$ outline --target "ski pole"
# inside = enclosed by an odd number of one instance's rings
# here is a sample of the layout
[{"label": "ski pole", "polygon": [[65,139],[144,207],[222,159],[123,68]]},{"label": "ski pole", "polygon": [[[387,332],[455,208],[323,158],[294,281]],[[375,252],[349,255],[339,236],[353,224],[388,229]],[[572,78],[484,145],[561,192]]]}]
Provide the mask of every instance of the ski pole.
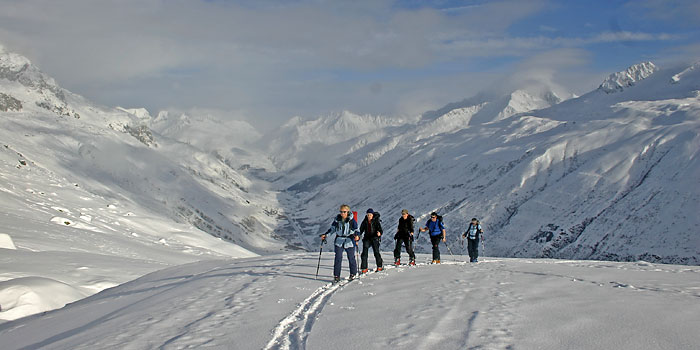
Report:
[{"label": "ski pole", "polygon": [[444,242],[448,250],[448,251],[454,260],[457,261],[457,260],[453,254],[450,247],[449,246],[446,242]]},{"label": "ski pole", "polygon": [[356,274],[360,275],[359,274],[358,272],[361,261],[360,260],[359,245],[358,241],[355,241],[356,251],[356,255]]},{"label": "ski pole", "polygon": [[320,266],[321,256],[322,252],[323,244],[326,244],[326,240],[324,239],[323,239],[321,244],[320,247],[319,257],[318,262],[316,274],[315,279],[317,279]]},{"label": "ski pole", "polygon": [[[461,245],[461,250],[464,255],[465,246],[464,242],[465,240],[465,236],[463,235],[461,235],[461,241],[460,239]],[[467,255],[468,253],[468,244],[467,246]],[[466,263],[466,259],[465,257],[465,261]],[[466,235],[466,232],[465,233]]]}]

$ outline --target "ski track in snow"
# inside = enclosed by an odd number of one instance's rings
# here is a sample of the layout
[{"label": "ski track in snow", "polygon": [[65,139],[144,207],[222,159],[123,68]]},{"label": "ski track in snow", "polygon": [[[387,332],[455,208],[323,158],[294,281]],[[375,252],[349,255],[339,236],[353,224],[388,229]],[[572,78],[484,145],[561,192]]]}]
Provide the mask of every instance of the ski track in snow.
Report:
[{"label": "ski track in snow", "polygon": [[[403,323],[396,325],[400,329],[396,337],[387,340],[387,346],[400,347],[410,346],[417,349],[454,348],[485,349],[514,349],[513,333],[510,328],[515,324],[517,316],[510,311],[522,299],[510,292],[502,290],[502,286],[510,283],[503,275],[502,266],[493,266],[502,273],[489,276],[482,282],[482,288],[467,280],[467,275],[458,275],[452,280],[433,290],[430,299],[438,302],[432,304],[418,305],[415,311],[417,322],[428,321],[436,315],[440,315],[432,328],[424,338],[418,342],[409,335],[414,325]],[[324,307],[336,292],[341,291],[347,284],[354,282],[346,279],[336,284],[330,283],[318,288],[291,313],[281,321],[273,331],[273,336],[264,349],[274,350],[306,349],[306,344],[314,323],[319,317]],[[418,263],[415,267],[386,265],[383,272],[364,274],[355,280],[360,283],[365,279],[380,279],[394,272],[399,273],[409,269],[437,267],[427,263]],[[465,316],[463,310],[475,297],[489,302],[483,307]],[[469,263],[458,261],[445,261],[441,264],[443,269],[451,265],[468,271],[471,267]],[[454,291],[463,288],[467,284],[471,289],[465,293],[459,293],[455,299]],[[454,324],[467,324],[466,332],[459,328],[454,328]],[[351,305],[340,308],[355,309]],[[369,296],[373,296],[372,292],[367,292]],[[434,308],[439,304],[440,310]]]},{"label": "ski track in snow", "polygon": [[336,284],[327,284],[317,289],[307,298],[289,315],[282,320],[277,326],[273,332],[273,337],[264,349],[269,350],[305,349],[306,340],[316,318],[332,295],[332,294],[352,281],[344,280]]},{"label": "ski track in snow", "polygon": [[[306,341],[310,333],[314,323],[333,294],[341,290],[352,281],[345,279],[338,283],[330,283],[318,288],[307,298],[291,313],[280,322],[273,332],[273,337],[268,343],[264,349],[267,350],[279,350],[302,349],[306,349]],[[370,272],[366,274],[362,274],[354,281],[359,281],[377,273]],[[388,270],[395,268],[395,266],[385,266],[384,274]]]}]

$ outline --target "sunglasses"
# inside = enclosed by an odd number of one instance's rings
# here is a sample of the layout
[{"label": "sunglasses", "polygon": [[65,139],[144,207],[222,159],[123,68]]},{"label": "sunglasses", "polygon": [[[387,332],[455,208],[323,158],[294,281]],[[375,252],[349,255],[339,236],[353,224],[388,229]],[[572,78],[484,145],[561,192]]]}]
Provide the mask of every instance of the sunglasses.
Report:
[{"label": "sunglasses", "polygon": [[340,211],[340,213],[349,213],[349,211]]}]

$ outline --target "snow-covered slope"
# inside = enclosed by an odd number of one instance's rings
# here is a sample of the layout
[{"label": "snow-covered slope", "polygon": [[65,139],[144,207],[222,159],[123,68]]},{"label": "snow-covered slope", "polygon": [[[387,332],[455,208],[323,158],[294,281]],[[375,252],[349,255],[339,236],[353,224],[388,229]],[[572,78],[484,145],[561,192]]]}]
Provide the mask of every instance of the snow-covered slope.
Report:
[{"label": "snow-covered slope", "polygon": [[[209,140],[210,144],[229,142],[225,139],[201,136],[205,129],[214,128],[215,122],[191,126],[181,123],[169,123],[164,114],[153,120],[146,120],[148,113],[98,107],[59,87],[25,59],[13,54],[4,54],[1,61],[5,63],[2,69],[4,79],[0,79],[0,87],[5,95],[20,102],[23,108],[2,113],[7,125],[2,131],[7,144],[8,157],[13,158],[12,149],[46,171],[72,179],[90,191],[116,192],[111,195],[124,197],[161,213],[170,220],[188,222],[213,235],[230,240],[254,250],[277,250],[286,244],[271,236],[277,225],[276,193],[265,190],[264,182],[255,182],[233,167],[223,155],[201,144],[205,141],[183,142],[182,129],[188,129],[193,140]],[[160,126],[170,137],[156,133],[149,125]],[[253,133],[250,128],[243,130],[236,124],[242,134]],[[224,134],[231,137],[237,129]],[[250,232],[256,232],[255,238],[250,236]]]},{"label": "snow-covered slope", "polygon": [[178,349],[201,348],[228,349],[470,349],[695,349],[700,340],[696,322],[700,313],[698,267],[634,263],[509,259],[486,259],[477,264],[449,261],[440,265],[425,265],[426,256],[419,256],[420,265],[413,267],[391,267],[382,272],[369,274],[349,283],[330,284],[332,253],[323,254],[319,279],[314,279],[317,255],[307,253],[252,258],[233,261],[200,262],[163,270],[108,290],[55,311],[0,325],[0,339],[3,349]]},{"label": "snow-covered slope", "polygon": [[[549,108],[516,114],[500,119],[494,113],[487,124],[451,123],[452,129],[434,133],[423,125],[416,125],[415,132],[386,138],[358,150],[354,159],[347,155],[345,170],[328,181],[300,188],[305,207],[298,218],[310,236],[324,231],[339,203],[344,202],[361,212],[369,207],[382,212],[386,231],[393,235],[401,208],[408,208],[423,224],[429,211],[438,210],[445,217],[453,250],[459,246],[459,234],[465,230],[468,219],[477,217],[483,220],[487,233],[487,252],[502,256],[544,257],[623,260],[645,260],[691,264],[700,264],[700,223],[696,215],[700,210],[700,166],[698,154],[700,142],[700,73],[686,67],[651,72],[651,65],[641,65],[645,74],[632,74],[635,82],[614,93],[599,89],[578,98],[566,100]],[[434,121],[457,119],[455,115],[474,115],[486,107],[476,105],[447,112]],[[383,148],[382,154],[367,163],[366,155]],[[383,249],[393,249],[390,236],[383,241]],[[423,252],[427,242],[421,238]]]},{"label": "snow-covered slope", "polygon": [[268,171],[275,171],[274,166],[267,157],[260,157],[262,151],[254,148],[253,144],[260,139],[261,135],[253,126],[244,121],[221,118],[205,111],[195,111],[189,113],[162,111],[154,118],[148,118],[147,124],[150,129],[161,135],[195,147],[200,150],[213,153],[239,172],[244,172],[248,169],[256,169]]},{"label": "snow-covered slope", "polygon": [[[64,295],[52,296],[63,301],[91,294],[164,267],[203,259],[254,256],[260,253],[285,251],[301,245],[279,202],[279,193],[267,190],[266,182],[249,178],[222,155],[157,133],[149,128],[148,113],[98,106],[62,88],[22,56],[0,50],[0,140],[0,233],[18,249],[2,249],[0,297],[9,293],[19,298],[26,293],[12,294],[9,290],[23,288],[37,292],[38,297],[15,302],[10,316],[7,303],[0,319],[57,306],[40,293],[43,285],[65,284]],[[114,274],[120,267],[127,271]]]}]

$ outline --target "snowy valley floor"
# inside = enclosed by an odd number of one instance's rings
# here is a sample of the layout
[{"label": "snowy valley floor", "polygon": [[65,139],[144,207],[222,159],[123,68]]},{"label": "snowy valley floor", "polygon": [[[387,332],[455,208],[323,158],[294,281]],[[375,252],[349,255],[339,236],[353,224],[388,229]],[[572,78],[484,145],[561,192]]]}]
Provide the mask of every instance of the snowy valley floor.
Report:
[{"label": "snowy valley floor", "polygon": [[[350,283],[331,284],[332,254],[324,253],[318,280],[314,279],[318,254],[304,253],[230,260],[205,261],[165,269],[99,293],[54,311],[0,324],[0,342],[2,349],[180,349],[195,348],[228,349],[585,349],[698,349],[700,343],[700,267],[614,262],[484,258],[479,264],[467,264],[448,259],[445,264],[391,267],[382,272],[372,273]],[[390,253],[384,253],[385,261],[393,261]],[[342,273],[347,278],[347,260]],[[419,255],[419,262],[429,258]]]}]

